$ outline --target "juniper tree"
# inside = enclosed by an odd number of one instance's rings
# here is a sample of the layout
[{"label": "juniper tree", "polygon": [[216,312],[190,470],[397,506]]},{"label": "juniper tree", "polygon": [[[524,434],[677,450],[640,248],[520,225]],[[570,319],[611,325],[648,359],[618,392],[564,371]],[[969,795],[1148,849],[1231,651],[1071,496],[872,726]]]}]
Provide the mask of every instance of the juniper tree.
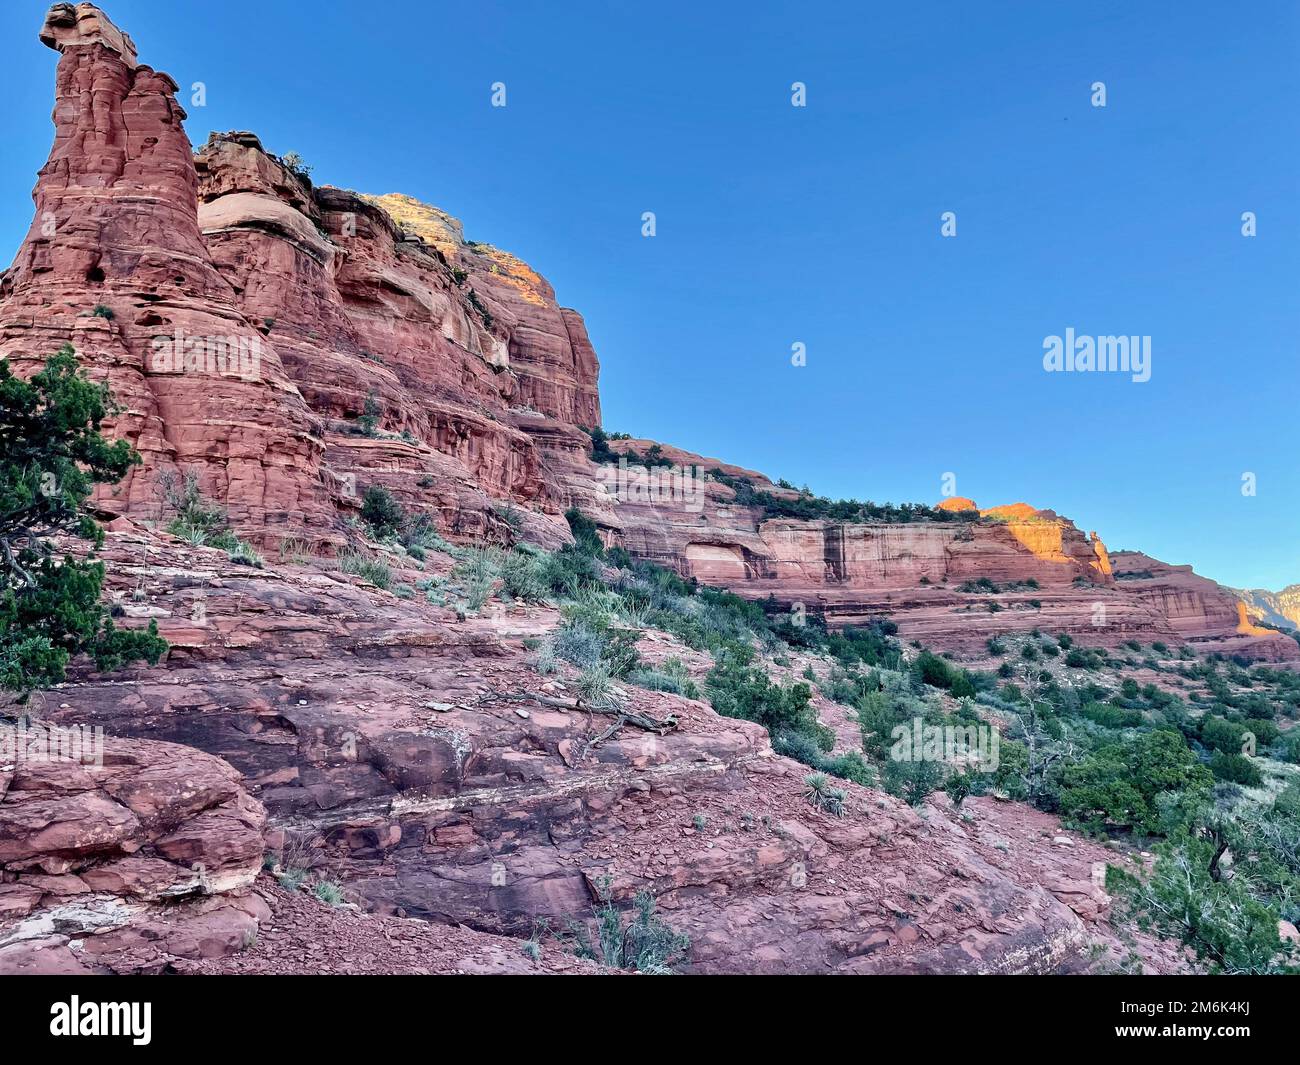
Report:
[{"label": "juniper tree", "polygon": [[[93,383],[80,372],[73,348],[66,343],[37,374],[26,381],[14,375],[7,360],[0,360],[0,688],[21,694],[62,681],[70,658],[87,652],[100,670],[110,670],[139,658],[155,664],[168,645],[158,637],[155,621],[145,630],[117,630],[100,601],[105,566],[94,558],[94,550],[103,545],[103,532],[85,505],[96,484],[116,484],[140,458],[125,441],[108,442],[100,433],[101,423],[113,408],[107,386]],[[89,558],[79,559],[57,549],[55,537],[76,537],[90,542]]]}]

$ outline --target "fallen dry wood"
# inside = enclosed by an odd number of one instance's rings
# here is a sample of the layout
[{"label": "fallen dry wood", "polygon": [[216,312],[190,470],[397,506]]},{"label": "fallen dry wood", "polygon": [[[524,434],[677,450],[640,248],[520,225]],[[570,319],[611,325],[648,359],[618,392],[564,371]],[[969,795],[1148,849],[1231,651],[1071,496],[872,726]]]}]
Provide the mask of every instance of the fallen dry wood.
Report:
[{"label": "fallen dry wood", "polygon": [[534,702],[546,706],[616,717],[618,721],[593,743],[614,733],[625,724],[630,724],[642,729],[662,735],[677,729],[679,724],[677,717],[671,713],[661,720],[646,714],[613,706],[594,706],[579,699],[559,698],[532,692],[509,693],[495,692],[480,696],[480,702],[500,701],[523,702]]}]

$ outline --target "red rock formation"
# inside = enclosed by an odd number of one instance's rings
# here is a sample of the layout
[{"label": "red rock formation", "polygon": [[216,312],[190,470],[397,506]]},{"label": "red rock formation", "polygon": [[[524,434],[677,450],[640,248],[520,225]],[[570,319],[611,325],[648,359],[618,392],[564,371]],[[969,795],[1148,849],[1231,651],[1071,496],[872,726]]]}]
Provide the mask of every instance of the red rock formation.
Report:
[{"label": "red rock formation", "polygon": [[[128,407],[117,426],[145,455],[145,468],[104,500],[107,508],[153,517],[159,512],[158,476],[173,468],[197,469],[205,492],[225,504],[241,533],[265,541],[292,533],[328,547],[348,536],[343,520],[367,484],[384,484],[408,510],[429,514],[451,536],[507,535],[499,510],[514,505],[528,537],[553,547],[568,537],[559,513],[577,504],[633,553],[713,583],[824,613],[834,625],[888,613],[907,635],[957,649],[977,648],[989,634],[1038,627],[1112,644],[1135,636],[1176,637],[1180,624],[1160,615],[1160,597],[1114,583],[1104,545],[1054,514],[1022,503],[983,511],[982,523],[851,524],[767,519],[756,508],[736,506],[732,490],[711,481],[690,498],[631,498],[585,458],[589,442],[576,426],[599,423],[598,365],[578,314],[557,306],[551,286],[526,264],[490,246],[467,242],[456,219],[405,196],[364,197],[312,183],[267,153],[252,133],[216,134],[192,160],[169,79],[137,64],[133,45],[91,5],[53,8],[43,38],[61,50],[55,148],[37,186],[37,219],[14,266],[0,284],[0,349],[26,363],[70,338]],[[162,363],[151,356],[153,337],[169,331],[197,337],[222,333],[261,345],[257,380]],[[1274,640],[1239,631],[1236,619],[1212,611],[1213,627],[1195,634],[1275,656],[1289,653]],[[756,473],[665,446],[668,460],[745,478],[777,496],[789,493]],[[981,579],[1009,588],[989,613],[990,596],[961,590]],[[369,401],[379,413],[373,437],[357,431]],[[947,499],[942,509],[974,509],[971,499]],[[113,311],[112,319],[88,314],[97,301]],[[646,450],[648,440],[617,445]]]},{"label": "red rock formation", "polygon": [[1300,628],[1300,584],[1292,584],[1278,592],[1273,592],[1263,589],[1231,589],[1234,595],[1246,605],[1248,612],[1253,619],[1284,628],[1291,629]]},{"label": "red rock formation", "polygon": [[175,957],[169,967],[177,973],[219,974],[300,975],[307,971],[315,975],[424,975],[428,974],[513,975],[590,975],[609,971],[554,944],[539,945],[537,960],[524,953],[517,938],[497,936],[463,927],[356,912],[352,907],[329,907],[299,892],[289,892],[267,877],[258,885],[257,894],[270,907],[271,920],[250,948],[233,955],[196,960]]},{"label": "red rock formation", "polygon": [[[1113,562],[1097,533],[1086,536],[1069,520],[1023,503],[981,510],[981,522],[847,523],[767,517],[761,507],[737,505],[733,489],[712,479],[692,485],[693,491],[638,491],[634,475],[609,464],[598,472],[607,490],[591,512],[629,553],[740,594],[823,615],[833,627],[889,616],[904,637],[959,652],[978,653],[989,636],[1033,630],[1070,633],[1093,645],[1114,646],[1129,639],[1191,640],[1203,648],[1279,660],[1300,658],[1300,645],[1265,631],[1242,631],[1231,595],[1205,578],[1191,577],[1195,606],[1174,595],[1160,596],[1151,587],[1115,580]],[[703,472],[716,469],[774,495],[793,495],[760,475],[661,444],[662,456],[678,466]],[[613,441],[611,449],[644,454],[653,441]],[[947,510],[975,510],[973,500],[949,500]]]},{"label": "red rock formation", "polygon": [[[120,513],[105,546],[113,601],[128,625],[154,616],[172,647],[166,666],[108,678],[74,675],[51,718],[128,736],[102,771],[51,777],[0,770],[0,913],[0,967],[37,968],[152,969],[226,950],[248,934],[273,893],[243,894],[260,858],[260,807],[309,835],[360,904],[393,918],[415,916],[466,924],[485,934],[531,932],[534,917],[582,918],[606,875],[620,901],[650,887],[675,925],[691,934],[700,971],[1049,971],[1074,962],[1089,941],[1104,938],[1105,897],[1089,879],[1100,848],[1061,857],[1039,823],[990,808],[972,828],[938,804],[921,814],[876,792],[849,786],[850,819],[831,818],[805,801],[802,767],[774,755],[758,726],[718,717],[703,703],[638,689],[626,694],[628,708],[678,718],[674,732],[613,734],[529,666],[521,640],[556,625],[555,612],[533,607],[466,621],[417,597],[402,599],[317,565],[236,566],[223,552],[186,548],[131,519],[158,516],[157,477],[191,467],[245,535],[341,545],[362,487],[376,482],[462,538],[508,534],[501,506],[516,505],[526,538],[553,547],[569,538],[561,512],[574,504],[596,517],[609,541],[705,581],[822,612],[837,625],[889,614],[908,638],[975,650],[994,632],[1037,627],[1111,643],[1138,633],[1280,656],[1280,641],[1239,628],[1210,583],[1168,567],[1139,582],[1116,581],[1104,546],[1052,512],[1017,504],[969,521],[880,524],[770,519],[718,480],[644,491],[591,462],[583,425],[599,424],[598,365],[581,320],[530,267],[491,247],[467,242],[454,218],[400,196],[368,197],[313,185],[243,132],[214,137],[192,158],[170,79],[138,64],[133,45],[91,5],[56,5],[43,35],[60,53],[55,147],[36,187],[37,218],[13,268],[0,278],[0,350],[28,369],[66,338],[127,407],[114,427],[145,455],[145,467],[103,504]],[[255,371],[156,359],[155,336],[180,334],[260,343]],[[720,469],[775,495],[795,495],[755,473],[664,446],[669,462]],[[212,894],[158,912],[157,899],[192,890],[191,864],[202,863]],[[352,942],[367,933],[350,919],[325,922]],[[456,943],[496,958],[500,943]],[[79,956],[62,929],[91,943]],[[360,431],[372,397],[376,429]]]},{"label": "red rock formation", "polygon": [[972,500],[966,497],[950,496],[943,499],[936,505],[937,509],[955,512],[970,511],[978,510],[977,504]]},{"label": "red rock formation", "polygon": [[158,516],[162,505],[157,479],[169,471],[194,469],[208,493],[224,501],[237,525],[265,531],[323,529],[333,522],[318,474],[322,448],[316,421],[284,373],[276,350],[238,310],[235,292],[213,265],[196,223],[197,181],[171,78],[137,62],[131,42],[91,5],[58,4],[50,11],[41,39],[61,52],[56,82],[55,143],[35,189],[36,217],[14,264],[0,281],[0,351],[24,370],[70,341],[93,377],[107,379],[122,410],[115,428],[141,451],[145,464],[100,500],[106,509]]},{"label": "red rock formation", "polygon": [[[549,436],[599,419],[595,357],[578,314],[557,307],[549,284],[504,252],[458,239],[446,255],[369,202],[338,189],[318,189],[265,152],[250,133],[214,137],[194,161],[170,78],[138,63],[133,44],[90,4],[53,7],[41,38],[63,53],[57,78],[56,143],[36,189],[36,218],[13,267],[0,280],[0,350],[24,370],[69,339],[91,372],[107,380],[125,409],[114,427],[142,452],[145,466],[102,501],[108,510],[157,518],[162,510],[158,479],[172,470],[196,471],[205,494],[226,506],[237,529],[253,538],[341,542],[358,480],[388,482],[412,509],[429,511],[451,532],[480,536],[494,528],[493,500],[531,502],[550,518],[528,519],[542,541],[558,542],[564,533],[555,520],[564,502],[544,483],[533,437],[511,424],[513,407]],[[358,438],[347,422],[364,413],[369,395],[378,406],[380,445]]]},{"label": "red rock formation", "polygon": [[[378,913],[462,924],[489,934],[530,935],[536,916],[550,916],[557,926],[588,916],[596,885],[609,875],[616,901],[650,888],[670,922],[693,938],[692,967],[699,971],[1049,971],[1078,964],[1089,943],[1106,941],[1106,898],[1091,882],[1091,863],[1114,854],[1079,841],[1063,852],[1039,821],[1021,826],[1005,814],[964,823],[940,806],[920,813],[881,793],[848,785],[850,814],[840,820],[814,809],[804,797],[806,768],[772,754],[763,728],[718,716],[703,702],[629,688],[627,707],[659,718],[673,713],[679,727],[661,736],[629,730],[600,740],[609,719],[573,709],[565,684],[530,668],[521,639],[554,626],[555,611],[524,606],[457,624],[447,609],[401,598],[310,566],[235,566],[219,551],[163,545],[123,520],[108,534],[111,592],[127,619],[154,617],[173,648],[166,667],[131,671],[125,678],[74,676],[53,718],[203,747],[235,765],[276,821],[311,839],[323,863],[355,899]],[[152,552],[142,586],[122,563]],[[234,961],[199,968],[239,970]]]},{"label": "red rock formation", "polygon": [[1296,659],[1298,644],[1290,637],[1251,623],[1244,605],[1228,589],[1194,573],[1191,566],[1172,566],[1138,552],[1116,552],[1113,558],[1118,585],[1146,606],[1168,629],[1175,639],[1184,641],[1199,649],[1239,655],[1258,660],[1279,661]]},{"label": "red rock formation", "polygon": [[171,957],[208,958],[240,949],[253,937],[267,908],[247,890],[262,867],[264,810],[242,787],[239,774],[223,761],[191,748],[168,743],[110,738],[98,750],[92,736],[60,748],[46,725],[21,723],[19,727],[0,724],[0,973],[151,972]]},{"label": "red rock formation", "polygon": [[527,264],[510,254],[487,244],[466,242],[459,222],[442,212],[398,193],[370,198],[385,210],[408,232],[435,246],[456,273],[468,275],[459,286],[487,311],[493,332],[503,337],[509,365],[519,380],[518,405],[571,425],[600,426],[600,402],[596,384],[599,365],[579,312],[558,306],[551,285]]}]

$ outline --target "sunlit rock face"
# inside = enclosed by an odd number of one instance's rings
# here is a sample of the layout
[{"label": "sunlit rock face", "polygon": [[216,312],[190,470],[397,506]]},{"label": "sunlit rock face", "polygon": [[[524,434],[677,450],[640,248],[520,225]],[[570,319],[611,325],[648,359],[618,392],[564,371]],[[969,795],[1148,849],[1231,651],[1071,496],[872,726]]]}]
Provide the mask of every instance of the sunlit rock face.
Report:
[{"label": "sunlit rock face", "polygon": [[[160,481],[194,472],[205,495],[225,506],[240,534],[267,544],[292,539],[321,554],[342,548],[364,487],[379,483],[454,539],[505,538],[504,507],[528,538],[553,548],[569,539],[563,511],[574,505],[596,518],[610,543],[704,581],[824,615],[832,626],[890,615],[907,635],[957,649],[976,648],[994,633],[1041,628],[1111,644],[1134,636],[1214,642],[1263,658],[1294,657],[1300,648],[1247,619],[1209,582],[1164,566],[1165,582],[1117,581],[1103,541],[1053,512],[1022,503],[985,509],[980,522],[860,524],[766,518],[720,482],[695,477],[680,491],[637,493],[591,462],[585,427],[600,425],[599,365],[580,314],[558,305],[552,287],[531,266],[491,245],[467,240],[460,221],[438,208],[401,194],[365,195],[313,183],[300,166],[271,155],[253,132],[217,133],[192,153],[171,78],[139,64],[133,42],[91,4],[52,8],[41,39],[61,53],[56,81],[55,144],[36,185],[36,217],[14,264],[0,280],[0,348],[25,373],[63,341],[72,342],[90,371],[108,381],[123,408],[111,427],[140,450],[145,463],[100,499],[107,511],[154,519],[167,517]],[[778,495],[788,492],[760,474],[664,445],[660,453],[679,470],[719,470]],[[974,500],[951,496],[940,508],[974,512]],[[645,451],[652,441],[626,441],[615,448]]]},{"label": "sunlit rock face", "polygon": [[[1048,972],[1085,964],[1093,945],[1108,942],[1106,896],[1092,870],[1116,855],[1024,805],[969,798],[963,819],[939,796],[922,811],[847,781],[843,819],[808,803],[805,766],[776,755],[759,725],[717,715],[705,701],[632,687],[626,709],[673,726],[659,733],[615,727],[537,667],[526,643],[561,623],[553,606],[513,602],[474,618],[412,592],[422,579],[447,577],[452,561],[393,553],[388,591],[315,558],[355,543],[359,493],[377,483],[459,542],[524,539],[553,549],[571,540],[563,510],[576,506],[595,519],[607,543],[696,579],[846,625],[889,616],[905,639],[977,654],[989,636],[1010,631],[1070,632],[1095,645],[1139,636],[1278,660],[1298,652],[1211,581],[1135,553],[1116,553],[1057,514],[1021,503],[982,512],[982,521],[867,523],[771,519],[707,470],[792,498],[760,473],[662,444],[654,471],[593,462],[587,428],[599,425],[598,363],[582,321],[532,268],[499,249],[470,242],[452,216],[408,197],[321,187],[246,131],[217,134],[192,153],[171,79],[139,63],[133,43],[91,4],[52,8],[41,38],[58,52],[54,147],[36,185],[36,218],[13,266],[0,279],[0,350],[25,374],[65,340],[122,404],[110,428],[140,450],[144,465],[99,501],[108,514],[105,595],[123,626],[156,622],[171,648],[164,663],[99,677],[80,662],[44,710],[52,725],[101,727],[110,738],[102,765],[38,767],[0,761],[0,972],[171,971],[245,951],[269,911],[254,882],[263,854],[300,832],[362,911],[516,937],[589,916],[599,883],[622,905],[646,889],[693,944],[689,967],[704,972]],[[244,536],[286,548],[257,568],[165,534],[161,480],[189,472]],[[649,659],[681,656],[702,683],[709,657],[648,631],[639,645]],[[480,971],[487,954],[523,965],[517,941],[477,941],[447,966]],[[1142,941],[1144,965],[1177,971],[1185,960]],[[284,972],[307,967],[300,954],[270,960]],[[859,742],[857,723],[843,719],[833,729]],[[952,498],[945,509],[977,510],[973,500]],[[645,455],[652,440],[614,442]]]},{"label": "sunlit rock face", "polygon": [[[958,652],[978,653],[990,636],[1034,630],[1073,635],[1090,644],[1112,647],[1130,639],[1188,642],[1200,650],[1238,654],[1262,660],[1297,659],[1300,649],[1294,640],[1258,626],[1243,628],[1233,594],[1186,567],[1174,567],[1126,552],[1112,557],[1096,532],[1086,535],[1068,519],[1024,503],[981,510],[982,522],[843,523],[766,518],[760,508],[737,505],[735,492],[725,484],[705,479],[698,493],[652,493],[624,487],[607,518],[610,536],[636,556],[667,565],[687,576],[758,599],[773,598],[782,608],[823,615],[832,627],[890,617],[904,636]],[[741,477],[774,496],[796,495],[757,474],[661,444],[662,456],[679,466]],[[612,449],[644,455],[654,441],[613,441]],[[977,511],[974,501],[953,497],[940,506],[953,511]]]}]

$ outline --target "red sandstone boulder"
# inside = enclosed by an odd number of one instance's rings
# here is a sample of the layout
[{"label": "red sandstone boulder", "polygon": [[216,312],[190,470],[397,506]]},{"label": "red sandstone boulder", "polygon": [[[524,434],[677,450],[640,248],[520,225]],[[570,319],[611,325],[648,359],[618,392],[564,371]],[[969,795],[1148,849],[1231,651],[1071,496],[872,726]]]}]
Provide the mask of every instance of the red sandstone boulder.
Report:
[{"label": "red sandstone boulder", "polygon": [[99,749],[83,748],[80,762],[32,760],[46,757],[26,739],[30,733],[0,724],[0,747],[16,759],[4,769],[10,785],[0,798],[0,972],[136,971],[146,964],[147,944],[164,942],[166,953],[184,956],[192,943],[193,956],[211,956],[212,943],[222,942],[234,949],[255,930],[259,907],[243,899],[262,865],[265,810],[240,787],[239,776],[228,764],[192,748],[153,741],[110,739]]}]

